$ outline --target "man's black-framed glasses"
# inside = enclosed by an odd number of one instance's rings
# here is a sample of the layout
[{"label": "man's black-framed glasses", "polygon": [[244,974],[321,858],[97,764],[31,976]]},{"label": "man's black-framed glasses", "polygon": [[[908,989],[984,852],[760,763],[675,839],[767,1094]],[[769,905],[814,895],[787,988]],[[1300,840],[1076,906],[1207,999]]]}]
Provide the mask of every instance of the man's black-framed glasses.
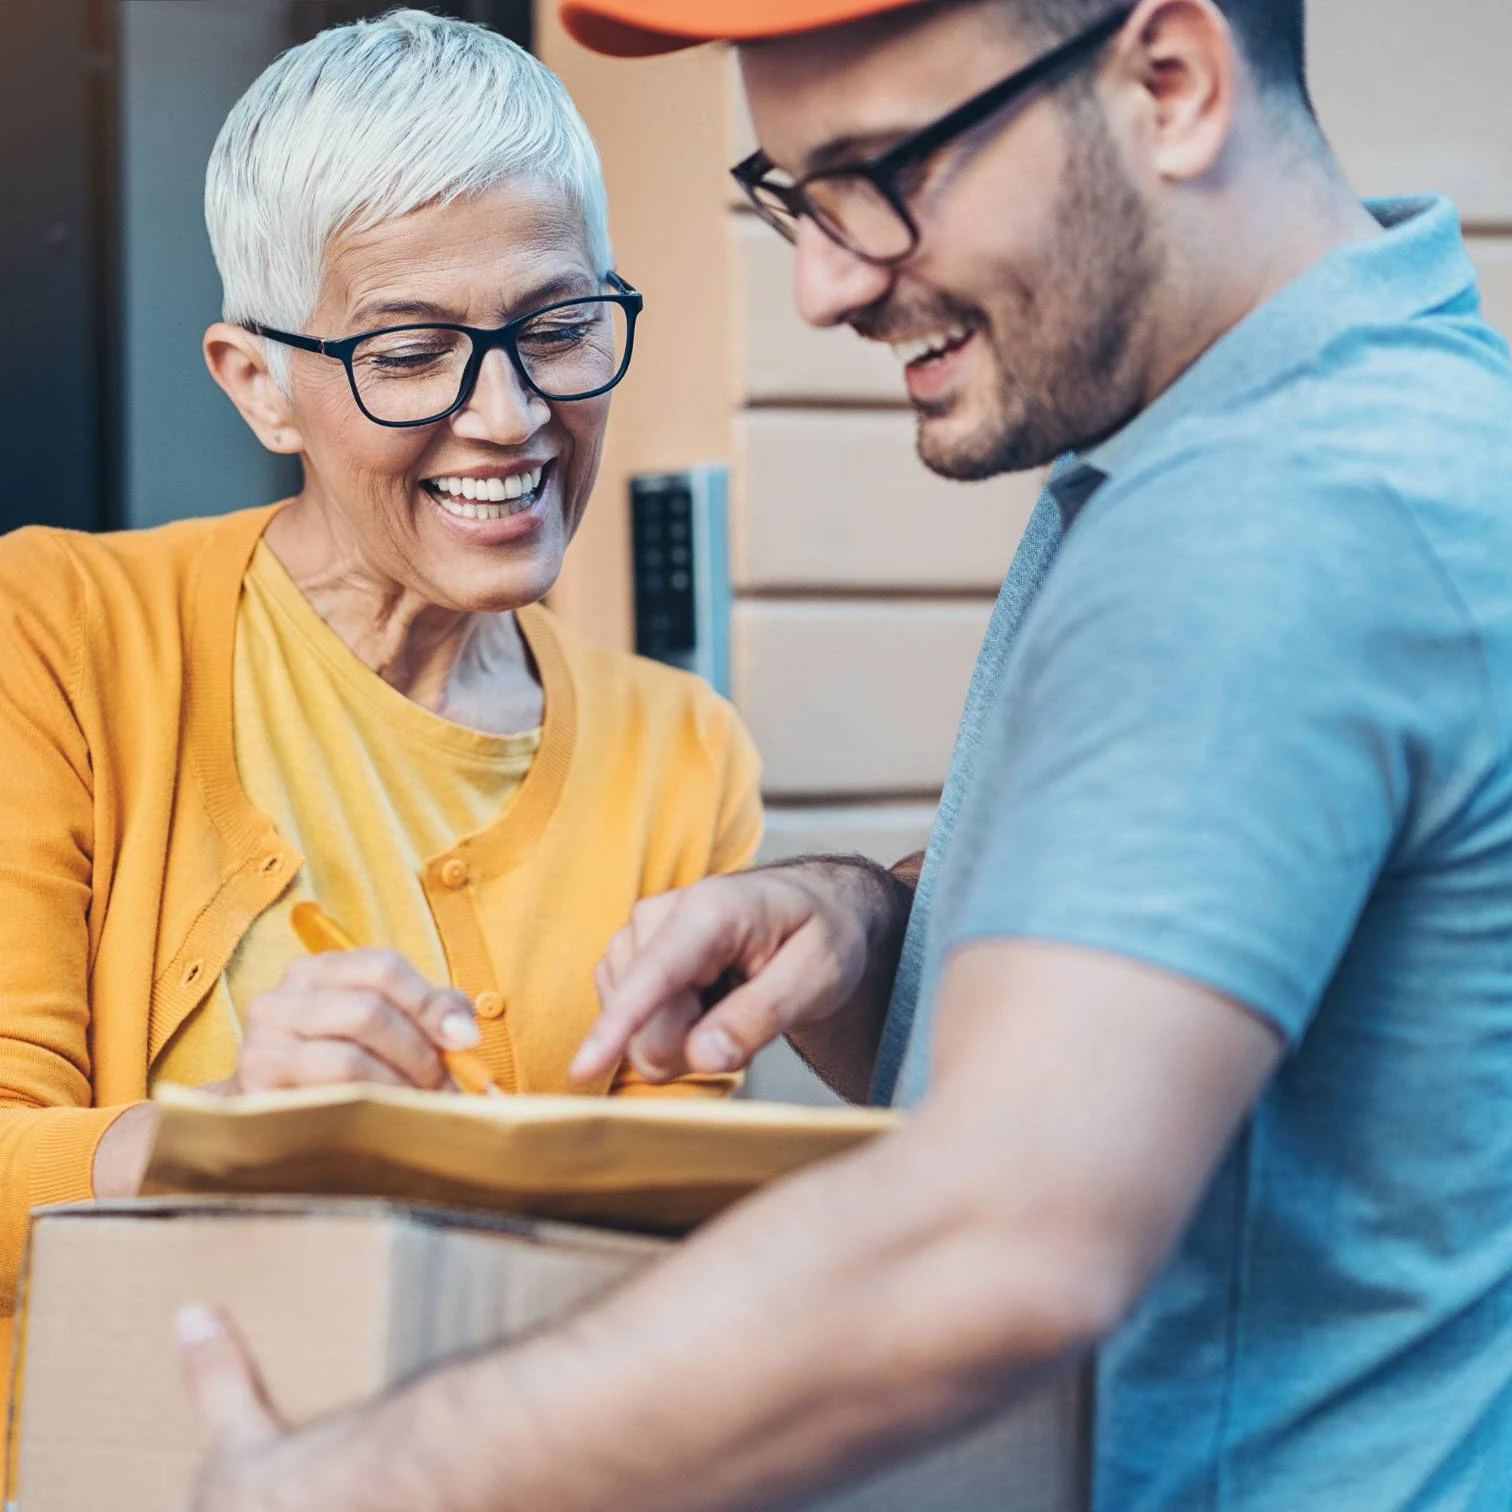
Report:
[{"label": "man's black-framed glasses", "polygon": [[491,329],[448,323],[402,324],[341,339],[319,339],[250,322],[244,327],[255,335],[343,362],[354,398],[365,416],[381,426],[404,427],[438,423],[466,404],[472,395],[486,355],[496,349],[504,350],[525,387],[549,401],[585,400],[612,390],[628,369],[644,296],[613,272],[607,278],[615,293],[555,301]]},{"label": "man's black-framed glasses", "polygon": [[796,241],[799,219],[808,218],[836,243],[864,261],[890,267],[906,260],[918,246],[921,232],[908,206],[909,193],[917,186],[926,162],[938,151],[1041,86],[1058,80],[1069,70],[1087,62],[1120,31],[1136,7],[1125,5],[872,159],[818,170],[793,183],[774,178],[774,164],[759,150],[730,171],[763,219],[789,241]]}]

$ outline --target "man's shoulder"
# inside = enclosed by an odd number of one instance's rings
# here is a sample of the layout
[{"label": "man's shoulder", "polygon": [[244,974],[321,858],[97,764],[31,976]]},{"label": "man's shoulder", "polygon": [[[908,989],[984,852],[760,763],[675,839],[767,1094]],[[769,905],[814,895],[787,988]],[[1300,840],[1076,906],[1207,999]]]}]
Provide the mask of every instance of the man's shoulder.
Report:
[{"label": "man's shoulder", "polygon": [[1502,345],[1409,327],[1411,340],[1379,336],[1230,412],[1189,418],[1096,491],[1068,535],[1067,561],[1086,560],[1092,573],[1142,574],[1179,604],[1202,596],[1203,585],[1217,584],[1233,618],[1248,598],[1276,609],[1309,597],[1316,615],[1371,614],[1386,620],[1435,607],[1512,646],[1512,618],[1503,609],[1505,576],[1512,571],[1512,375]]},{"label": "man's shoulder", "polygon": [[1345,444],[1329,448],[1309,438],[1241,423],[1180,431],[1096,488],[1069,526],[1057,578],[1073,567],[1105,574],[1110,585],[1143,574],[1149,583],[1200,585],[1217,573],[1232,593],[1281,571],[1301,579],[1338,570],[1341,557],[1352,558],[1355,577],[1369,564],[1376,570],[1398,558],[1421,555],[1421,542],[1407,524],[1410,504],[1401,491],[1404,480],[1377,466],[1378,460]]},{"label": "man's shoulder", "polygon": [[1149,456],[1100,488],[1077,517],[1028,626],[1018,662],[1024,673],[1073,703],[1119,698],[1153,681],[1182,685],[1190,710],[1236,706],[1277,718],[1300,687],[1335,689],[1338,703],[1378,701],[1394,720],[1404,687],[1420,695],[1413,727],[1425,724],[1447,689],[1480,716],[1488,643],[1512,655],[1512,615],[1499,609],[1489,582],[1512,571],[1512,531],[1498,514],[1440,481],[1389,470],[1342,447],[1329,454],[1284,438],[1242,431],[1229,438],[1208,437]]},{"label": "man's shoulder", "polygon": [[1412,319],[1348,328],[1295,368],[1217,412],[1196,412],[1178,425],[1135,467],[1132,481],[1148,487],[1158,473],[1181,467],[1195,482],[1202,469],[1240,493],[1281,480],[1296,499],[1388,491],[1411,508],[1437,503],[1460,505],[1490,494],[1504,498],[1512,475],[1512,369],[1505,342],[1473,309],[1431,311]]}]

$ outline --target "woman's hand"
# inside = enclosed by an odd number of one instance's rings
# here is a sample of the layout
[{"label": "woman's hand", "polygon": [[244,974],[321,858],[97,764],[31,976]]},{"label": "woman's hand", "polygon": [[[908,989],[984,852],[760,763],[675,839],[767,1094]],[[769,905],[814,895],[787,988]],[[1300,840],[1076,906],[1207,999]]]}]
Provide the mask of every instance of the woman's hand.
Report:
[{"label": "woman's hand", "polygon": [[431,1089],[443,1088],[449,1078],[440,1052],[475,1047],[480,1039],[470,1000],[462,992],[430,983],[396,951],[360,949],[298,958],[290,964],[279,987],[254,999],[247,1010],[242,1048],[235,1074],[216,1089],[234,1093],[314,1085],[366,1082]]},{"label": "woman's hand", "polygon": [[[864,1096],[912,898],[910,887],[878,866],[849,858],[808,860],[715,879],[638,903],[629,924],[610,943],[596,973],[603,1014],[570,1067],[573,1078],[589,1081],[625,1056],[649,1081],[664,1082],[689,1072],[718,1073],[743,1068],[760,1048],[786,1034],[836,1089],[858,1100]],[[707,1012],[708,990],[731,980],[736,984]]]}]

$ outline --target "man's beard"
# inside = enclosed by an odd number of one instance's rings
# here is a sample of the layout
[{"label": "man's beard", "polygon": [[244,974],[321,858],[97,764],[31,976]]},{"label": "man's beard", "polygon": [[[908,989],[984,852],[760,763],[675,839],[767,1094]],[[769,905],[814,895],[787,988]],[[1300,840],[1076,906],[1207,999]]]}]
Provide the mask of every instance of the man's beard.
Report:
[{"label": "man's beard", "polygon": [[1150,294],[1159,277],[1160,262],[1146,209],[1126,173],[1100,111],[1089,100],[1070,104],[1071,128],[1080,150],[1070,166],[1053,219],[1049,246],[1040,264],[1051,272],[1039,288],[1008,287],[988,318],[976,312],[968,322],[991,349],[1002,378],[987,415],[967,435],[947,434],[945,418],[954,405],[948,400],[935,411],[942,423],[931,425],[931,405],[919,404],[918,451],[926,466],[947,478],[968,481],[1044,466],[1066,452],[1084,449],[1116,431],[1137,412],[1141,399],[1133,370],[1133,344],[1150,312]]}]

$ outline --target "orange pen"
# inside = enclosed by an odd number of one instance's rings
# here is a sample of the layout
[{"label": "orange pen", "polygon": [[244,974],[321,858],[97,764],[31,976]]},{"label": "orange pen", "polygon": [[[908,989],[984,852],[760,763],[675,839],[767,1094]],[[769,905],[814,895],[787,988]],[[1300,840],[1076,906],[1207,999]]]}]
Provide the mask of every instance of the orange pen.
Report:
[{"label": "orange pen", "polygon": [[[302,945],[312,954],[358,948],[356,943],[339,924],[328,916],[316,902],[306,901],[295,904],[291,912],[291,924]],[[442,1054],[449,1073],[464,1092],[478,1095],[503,1096],[482,1058],[471,1051],[443,1050]]]}]

